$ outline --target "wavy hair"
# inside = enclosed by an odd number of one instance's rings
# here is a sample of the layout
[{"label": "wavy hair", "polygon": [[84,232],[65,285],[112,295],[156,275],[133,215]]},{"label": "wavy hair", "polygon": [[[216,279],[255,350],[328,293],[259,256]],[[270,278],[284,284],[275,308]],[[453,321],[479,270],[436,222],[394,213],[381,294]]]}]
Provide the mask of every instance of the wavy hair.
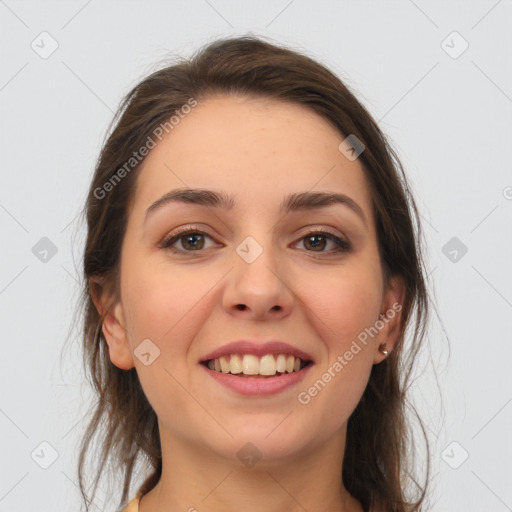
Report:
[{"label": "wavy hair", "polygon": [[[144,78],[124,97],[110,126],[97,162],[83,212],[88,224],[82,265],[84,282],[80,303],[83,320],[83,364],[96,396],[92,416],[82,439],[78,463],[79,486],[88,511],[89,505],[85,484],[87,454],[91,452],[93,439],[98,435],[101,443],[94,453],[96,464],[94,494],[108,460],[123,477],[120,507],[127,503],[135,466],[141,455],[149,468],[140,492],[146,493],[158,483],[163,468],[157,418],[143,391],[135,369],[123,370],[112,364],[101,328],[105,313],[100,316],[93,302],[90,289],[92,277],[100,280],[118,298],[121,248],[128,216],[127,206],[133,197],[140,162],[119,181],[112,181],[133,154],[146,144],[148,137],[193,98],[200,102],[214,95],[243,95],[273,99],[305,106],[330,122],[342,136],[355,135],[366,147],[359,159],[363,166],[372,199],[384,281],[399,275],[406,284],[399,338],[395,348],[383,362],[372,367],[369,381],[361,399],[348,421],[346,448],[340,477],[349,493],[361,502],[365,511],[410,512],[422,510],[429,482],[430,464],[427,435],[417,414],[427,448],[423,466],[426,470],[425,480],[419,484],[413,470],[414,455],[417,451],[408,414],[408,390],[412,369],[425,336],[429,307],[421,245],[422,235],[418,212],[400,161],[373,118],[339,77],[318,61],[299,51],[284,47],[251,35],[215,40],[187,59],[182,58]],[[102,198],[99,193],[107,182],[116,184]]]}]

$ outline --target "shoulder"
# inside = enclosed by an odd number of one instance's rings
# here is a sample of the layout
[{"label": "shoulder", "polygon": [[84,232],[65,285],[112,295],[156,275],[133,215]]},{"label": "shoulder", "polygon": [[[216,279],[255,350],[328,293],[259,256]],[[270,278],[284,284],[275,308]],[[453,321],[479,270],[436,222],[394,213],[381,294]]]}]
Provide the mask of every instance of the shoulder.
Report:
[{"label": "shoulder", "polygon": [[123,509],[119,512],[138,512],[139,510],[139,502],[141,497],[141,493],[137,493],[137,494],[129,503],[126,508]]}]

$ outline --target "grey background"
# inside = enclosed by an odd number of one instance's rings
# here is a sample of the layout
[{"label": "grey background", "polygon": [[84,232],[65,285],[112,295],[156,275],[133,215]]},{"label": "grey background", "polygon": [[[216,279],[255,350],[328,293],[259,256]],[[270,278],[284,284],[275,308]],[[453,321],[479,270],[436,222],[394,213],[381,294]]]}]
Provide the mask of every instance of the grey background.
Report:
[{"label": "grey background", "polygon": [[[215,37],[253,32],[308,52],[346,79],[397,147],[416,194],[423,218],[433,296],[443,324],[435,316],[413,389],[415,401],[426,422],[432,446],[434,487],[429,511],[512,511],[512,371],[511,317],[512,205],[511,142],[512,138],[511,1],[435,2],[405,0],[389,2],[279,0],[254,2],[226,0],[119,2],[92,0],[45,2],[7,0],[0,2],[0,44],[2,59],[0,77],[1,161],[0,216],[1,228],[0,303],[2,334],[2,370],[0,374],[0,511],[67,511],[80,509],[75,470],[78,443],[90,393],[81,371],[75,312],[84,231],[77,219],[105,131],[123,94],[171,53],[187,55]],[[106,510],[101,491],[92,510]],[[60,361],[60,352],[69,334],[72,343]],[[59,456],[46,470],[40,466],[52,462],[53,449]],[[46,236],[55,247],[53,255]]]}]

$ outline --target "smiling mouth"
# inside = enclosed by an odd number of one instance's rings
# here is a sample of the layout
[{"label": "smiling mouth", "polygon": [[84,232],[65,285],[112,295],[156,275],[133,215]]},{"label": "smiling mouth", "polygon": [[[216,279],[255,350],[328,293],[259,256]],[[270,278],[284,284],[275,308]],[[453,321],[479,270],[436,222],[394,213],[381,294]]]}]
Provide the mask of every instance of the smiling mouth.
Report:
[{"label": "smiling mouth", "polygon": [[296,373],[313,364],[313,361],[302,360],[291,355],[287,355],[281,354],[276,357],[270,354],[264,356],[260,359],[255,356],[234,354],[230,356],[223,356],[219,358],[203,361],[201,364],[212,371],[227,375],[253,379],[265,379],[278,377],[292,373]]}]

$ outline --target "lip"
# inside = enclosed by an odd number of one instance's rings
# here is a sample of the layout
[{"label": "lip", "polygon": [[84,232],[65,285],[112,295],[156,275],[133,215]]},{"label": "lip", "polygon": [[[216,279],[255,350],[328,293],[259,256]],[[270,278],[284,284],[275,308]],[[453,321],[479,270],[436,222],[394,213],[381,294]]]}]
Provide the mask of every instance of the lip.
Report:
[{"label": "lip", "polygon": [[281,341],[257,342],[246,340],[241,340],[229,343],[211,352],[202,358],[199,362],[204,363],[209,360],[219,358],[223,356],[234,354],[251,354],[260,357],[269,354],[275,355],[278,354],[290,354],[305,361],[315,362],[313,358],[310,354],[287,343]]},{"label": "lip", "polygon": [[266,396],[276,394],[297,384],[303,380],[311,368],[315,364],[311,363],[302,369],[296,372],[285,374],[279,376],[262,378],[249,376],[245,377],[241,377],[211,370],[203,364],[200,365],[212,378],[222,385],[242,395],[249,396]]}]

